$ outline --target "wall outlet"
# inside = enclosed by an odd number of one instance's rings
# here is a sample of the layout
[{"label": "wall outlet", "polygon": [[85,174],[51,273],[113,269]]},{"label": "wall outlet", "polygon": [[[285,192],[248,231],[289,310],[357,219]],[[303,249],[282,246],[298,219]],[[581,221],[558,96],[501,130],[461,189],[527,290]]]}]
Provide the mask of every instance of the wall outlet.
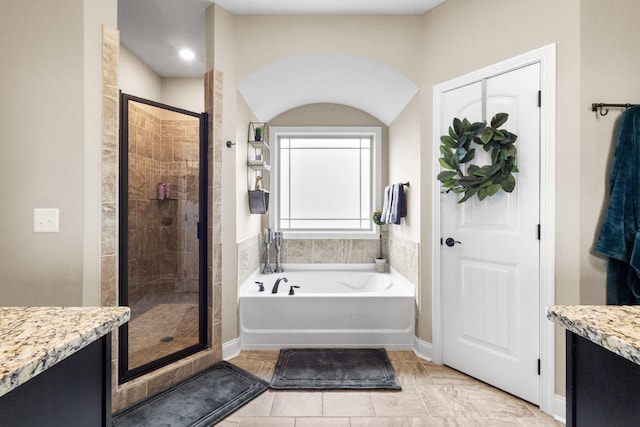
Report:
[{"label": "wall outlet", "polygon": [[59,232],[59,208],[34,208],[34,232]]}]

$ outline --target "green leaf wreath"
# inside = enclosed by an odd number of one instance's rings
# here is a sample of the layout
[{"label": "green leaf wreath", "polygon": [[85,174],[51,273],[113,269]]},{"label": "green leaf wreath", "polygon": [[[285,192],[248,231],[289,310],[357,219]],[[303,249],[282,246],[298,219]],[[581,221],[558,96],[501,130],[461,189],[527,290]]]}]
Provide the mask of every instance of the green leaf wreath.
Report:
[{"label": "green leaf wreath", "polygon": [[[440,164],[445,170],[439,173],[437,178],[446,190],[465,194],[458,202],[463,203],[475,195],[482,200],[497,193],[501,189],[509,194],[513,191],[516,183],[514,175],[518,170],[515,162],[517,150],[515,146],[517,135],[503,129],[498,129],[508,120],[508,113],[498,113],[491,120],[490,127],[484,122],[470,123],[466,118],[462,120],[454,118],[453,125],[449,127],[448,134],[441,136],[440,152],[442,156],[439,160]],[[473,143],[480,145],[486,152],[490,151],[491,165],[481,165],[469,164],[463,173],[463,165],[474,159],[475,155],[475,148],[471,148]]]}]

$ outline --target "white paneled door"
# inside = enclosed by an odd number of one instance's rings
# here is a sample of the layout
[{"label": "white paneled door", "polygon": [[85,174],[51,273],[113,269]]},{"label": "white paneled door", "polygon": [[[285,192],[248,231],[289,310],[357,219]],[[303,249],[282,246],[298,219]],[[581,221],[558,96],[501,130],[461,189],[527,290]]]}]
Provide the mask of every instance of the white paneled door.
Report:
[{"label": "white paneled door", "polygon": [[[511,194],[500,192],[481,201],[476,196],[461,205],[457,203],[461,196],[453,193],[443,193],[441,197],[442,324],[443,328],[442,351],[443,363],[536,404],[540,402],[540,380],[538,369],[540,345],[540,263],[538,227],[540,215],[540,113],[538,102],[540,83],[540,64],[536,63],[445,92],[442,97],[441,134],[446,134],[454,117],[489,122],[496,113],[505,112],[510,115],[504,127],[517,135],[517,164],[520,172],[516,174],[516,188]],[[490,164],[489,156],[478,148],[474,163]]]}]

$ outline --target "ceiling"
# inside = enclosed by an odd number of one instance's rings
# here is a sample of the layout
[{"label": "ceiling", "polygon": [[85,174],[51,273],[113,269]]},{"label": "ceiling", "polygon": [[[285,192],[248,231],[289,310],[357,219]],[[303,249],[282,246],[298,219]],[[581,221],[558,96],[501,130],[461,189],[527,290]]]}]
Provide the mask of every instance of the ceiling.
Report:
[{"label": "ceiling", "polygon": [[[205,71],[205,10],[215,1],[211,0],[118,0],[118,25],[122,44],[158,74],[163,77],[201,77]],[[218,0],[214,2],[235,14],[422,14],[445,0]],[[196,58],[189,63],[178,57],[178,51],[186,47],[194,51]]]},{"label": "ceiling", "polygon": [[[352,106],[370,114],[389,125],[417,92],[418,88],[404,76],[379,63],[354,56],[334,54],[309,54],[283,60],[259,69],[238,84],[238,89],[259,121],[267,121],[290,108],[313,103],[334,103]],[[205,71],[205,43],[206,9],[215,2],[211,0],[118,0],[118,24],[122,44],[141,60],[162,77],[201,77]],[[446,0],[215,0],[218,5],[236,14],[421,14]],[[195,59],[189,62],[179,59],[178,50],[189,47],[195,54]]]}]

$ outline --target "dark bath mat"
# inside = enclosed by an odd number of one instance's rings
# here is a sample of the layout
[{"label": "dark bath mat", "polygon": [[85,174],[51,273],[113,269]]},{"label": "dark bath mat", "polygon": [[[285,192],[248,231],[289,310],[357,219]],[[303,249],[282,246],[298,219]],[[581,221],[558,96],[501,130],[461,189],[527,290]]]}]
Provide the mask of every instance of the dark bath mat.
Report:
[{"label": "dark bath mat", "polygon": [[271,383],[271,388],[276,389],[383,389],[400,390],[401,388],[393,368],[384,349],[284,349],[280,352]]},{"label": "dark bath mat", "polygon": [[112,424],[115,427],[160,427],[198,427],[211,426],[224,418],[268,389],[267,382],[227,362],[223,361],[162,393],[130,408],[114,416]]}]

